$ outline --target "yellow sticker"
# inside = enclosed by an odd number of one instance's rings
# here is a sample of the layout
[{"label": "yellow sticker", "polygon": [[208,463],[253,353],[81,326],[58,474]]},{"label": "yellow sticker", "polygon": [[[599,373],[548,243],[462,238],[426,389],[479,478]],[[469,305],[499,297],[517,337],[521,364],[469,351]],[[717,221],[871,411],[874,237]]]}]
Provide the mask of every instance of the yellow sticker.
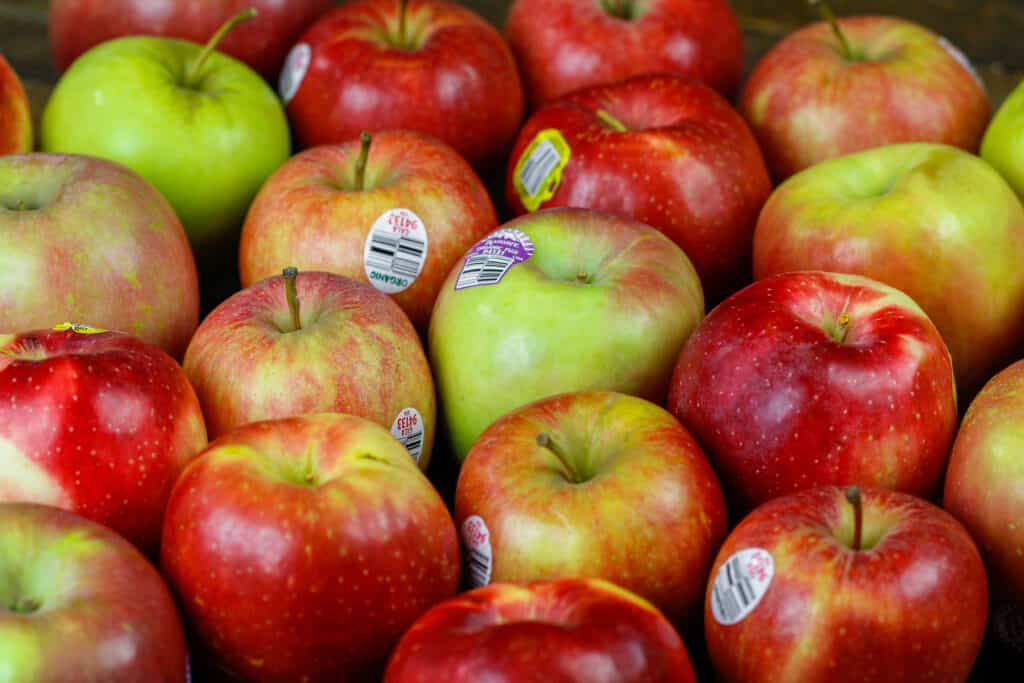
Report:
[{"label": "yellow sticker", "polygon": [[560,183],[562,173],[569,160],[571,152],[569,145],[557,129],[544,129],[528,144],[513,170],[513,183],[523,205],[530,212],[537,210],[541,204],[554,196]]},{"label": "yellow sticker", "polygon": [[107,330],[77,323],[65,322],[52,327],[54,331],[65,331],[70,330],[79,334],[97,334],[107,332]]}]

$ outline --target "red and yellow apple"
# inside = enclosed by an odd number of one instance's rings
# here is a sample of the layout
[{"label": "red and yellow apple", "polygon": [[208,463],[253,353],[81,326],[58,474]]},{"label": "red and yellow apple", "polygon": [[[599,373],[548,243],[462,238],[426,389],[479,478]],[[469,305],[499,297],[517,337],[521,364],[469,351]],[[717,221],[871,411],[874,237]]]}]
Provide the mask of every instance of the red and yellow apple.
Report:
[{"label": "red and yellow apple", "polygon": [[29,103],[21,82],[16,73],[1,53],[0,56],[0,155],[31,152],[34,144],[34,133]]}]

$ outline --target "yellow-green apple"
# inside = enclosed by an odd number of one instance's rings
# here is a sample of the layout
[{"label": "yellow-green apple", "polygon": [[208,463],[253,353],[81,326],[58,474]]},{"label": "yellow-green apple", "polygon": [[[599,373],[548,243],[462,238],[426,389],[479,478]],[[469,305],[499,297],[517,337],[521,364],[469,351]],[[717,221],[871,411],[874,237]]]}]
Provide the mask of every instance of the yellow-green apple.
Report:
[{"label": "yellow-green apple", "polygon": [[322,413],[248,424],[214,441],[183,473],[172,493],[165,520],[161,565],[191,622],[221,668],[252,683],[354,681],[381,674],[388,654],[404,631],[427,609],[457,593],[460,571],[456,528],[439,494],[387,429],[360,417],[334,413]]},{"label": "yellow-green apple", "polygon": [[290,156],[290,135],[283,107],[270,86],[246,65],[213,49],[228,30],[252,14],[242,13],[222,28],[205,47],[179,39],[135,36],[106,41],[87,51],[60,77],[42,114],[41,145],[45,151],[78,153],[115,160],[138,172],[165,195],[184,225],[201,264],[211,260],[228,244],[233,248],[247,208],[264,180]]},{"label": "yellow-green apple", "polygon": [[[754,234],[754,278],[788,271],[816,269],[859,274],[876,279],[904,291],[929,314],[950,349],[961,396],[972,396],[994,373],[1016,358],[1024,315],[1024,208],[1007,183],[985,162],[958,149],[943,145],[907,144],[874,149],[825,162],[804,171],[777,188],[761,212]],[[956,296],[949,292],[955,282]]]},{"label": "yellow-green apple", "polygon": [[181,683],[186,680],[187,652],[181,622],[170,592],[156,569],[130,544],[111,530],[72,513],[43,504],[0,502],[0,680],[11,683],[31,683],[77,681],[116,681],[120,683]]},{"label": "yellow-green apple", "polygon": [[517,407],[554,394],[586,390],[616,391],[663,403],[678,350],[704,316],[704,300],[699,279],[685,252],[656,229],[631,219],[587,209],[559,208],[540,211],[512,220],[477,243],[451,271],[438,297],[431,319],[428,340],[430,359],[439,394],[445,427],[458,460],[463,460],[473,442],[493,421]]},{"label": "yellow-green apple", "polygon": [[496,212],[487,191],[473,170],[450,146],[425,134],[400,130],[379,132],[372,138],[365,131],[360,140],[308,149],[289,160],[265,182],[249,211],[242,233],[239,254],[239,271],[243,288],[276,273],[286,266],[333,272],[368,283],[393,297],[419,329],[426,330],[437,293],[451,268],[471,246],[497,226]]},{"label": "yellow-green apple", "polygon": [[677,74],[699,80],[727,95],[739,85],[743,67],[742,33],[735,14],[726,0],[514,0],[505,26],[508,40],[521,67],[529,101],[535,107],[546,101],[583,87],[621,80],[638,74],[656,72]]},{"label": "yellow-green apple", "polygon": [[83,321],[99,327],[123,331],[159,346],[180,359],[199,320],[199,296],[196,266],[182,225],[164,198],[142,178],[125,167],[98,159],[75,155],[31,154],[0,156],[0,332],[10,333],[49,327],[66,320]]},{"label": "yellow-green apple", "polygon": [[402,638],[388,662],[383,683],[480,683],[488,680],[527,683],[693,683],[697,680],[685,645],[669,623],[652,604],[614,584],[596,579],[571,578],[520,585],[507,583],[482,587],[442,602],[420,617]]},{"label": "yellow-green apple", "polygon": [[551,101],[533,113],[520,132],[508,164],[505,198],[516,215],[546,207],[569,206],[592,208],[626,215],[660,229],[684,250],[698,271],[709,306],[750,282],[751,245],[758,214],[773,189],[759,146],[741,116],[713,89],[695,81],[671,75],[645,74],[614,83],[592,86]]},{"label": "yellow-green apple", "polygon": [[780,181],[801,170],[831,158],[889,144],[917,142],[948,144],[976,153],[991,112],[985,86],[964,55],[946,39],[920,25],[898,17],[862,16],[834,20],[830,15],[830,22],[816,22],[789,35],[767,52],[756,65],[744,87],[738,106],[758,138],[774,177]]},{"label": "yellow-green apple", "polygon": [[391,430],[424,471],[431,457],[436,415],[434,384],[425,353],[416,331],[397,304],[367,284],[325,272],[301,272],[286,267],[284,274],[265,279],[225,299],[199,326],[185,354],[184,368],[199,397],[212,439],[249,422],[319,412],[341,412],[365,417]]},{"label": "yellow-green apple", "polygon": [[469,581],[474,588],[492,582],[522,582],[584,576],[609,580],[653,602],[666,617],[682,627],[699,623],[709,566],[728,529],[722,490],[706,456],[688,431],[666,410],[646,400],[612,392],[574,392],[546,398],[507,413],[489,426],[474,444],[460,470],[455,497],[455,521],[460,530]]},{"label": "yellow-green apple", "polygon": [[914,496],[885,489],[820,487],[781,497],[756,509],[733,530],[717,556],[705,599],[705,631],[709,654],[721,683],[754,683],[796,681],[803,683],[850,683],[866,681],[965,683],[983,642],[988,606],[988,583],[980,554],[965,529],[947,512]]},{"label": "yellow-green apple", "polygon": [[236,13],[248,7],[256,9],[259,14],[257,18],[225,38],[220,49],[250,66],[267,80],[277,80],[287,52],[300,32],[317,17],[335,4],[332,0],[181,0],[154,3],[150,0],[53,0],[50,4],[48,27],[49,40],[55,64],[59,72],[67,69],[77,57],[97,44],[121,37],[140,35],[156,35],[203,42]]},{"label": "yellow-green apple", "polygon": [[27,153],[32,151],[34,142],[33,127],[28,99],[19,78],[2,54],[0,54],[0,155],[16,153]]},{"label": "yellow-green apple", "polygon": [[497,29],[466,6],[447,0],[354,0],[338,6],[314,22],[291,51],[281,75],[279,90],[299,142],[306,147],[356,139],[362,130],[406,129],[427,133],[447,143],[475,167],[486,169],[503,159],[520,125],[524,110],[524,95],[515,59]]},{"label": "yellow-green apple", "polygon": [[65,323],[52,329],[0,336],[0,460],[0,501],[31,501],[68,509],[114,529],[145,552],[155,556],[160,540],[164,510],[171,488],[188,461],[208,444],[199,402],[181,367],[161,349],[125,334]]},{"label": "yellow-green apple", "polygon": [[1024,82],[1021,82],[1006,98],[987,127],[981,143],[980,155],[1001,174],[1020,197],[1024,197]]},{"label": "yellow-green apple", "polygon": [[937,330],[919,306],[901,291],[864,277],[814,271],[795,271],[760,280],[732,296],[711,312],[682,349],[672,380],[668,408],[705,448],[730,500],[741,512],[779,495],[818,485],[867,485],[899,490],[924,497],[938,492],[957,426],[957,402],[950,354]]}]

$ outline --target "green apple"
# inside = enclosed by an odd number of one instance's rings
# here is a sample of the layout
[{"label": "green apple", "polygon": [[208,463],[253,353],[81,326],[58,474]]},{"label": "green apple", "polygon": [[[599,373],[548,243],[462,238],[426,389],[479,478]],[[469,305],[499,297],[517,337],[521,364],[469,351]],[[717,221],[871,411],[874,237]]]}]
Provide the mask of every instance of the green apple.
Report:
[{"label": "green apple", "polygon": [[1024,197],[1024,81],[1010,94],[999,108],[986,130],[982,141],[980,155],[1001,173],[1018,195]]},{"label": "green apple", "polygon": [[704,299],[698,275],[686,254],[668,238],[650,226],[629,219],[587,209],[547,209],[515,219],[477,243],[452,270],[436,301],[429,330],[429,351],[448,436],[456,456],[462,461],[477,437],[496,419],[519,406],[559,393],[589,390],[617,391],[663,404],[678,351],[704,316]]},{"label": "green apple", "polygon": [[228,22],[205,47],[186,41],[153,37],[127,37],[103,43],[83,54],[59,80],[42,116],[41,143],[43,150],[77,153],[111,159],[130,167],[156,186],[167,198],[182,221],[200,261],[204,250],[219,246],[234,237],[256,192],[266,178],[291,155],[290,133],[282,105],[270,86],[246,65],[213,49],[232,27],[256,14],[247,10]]}]

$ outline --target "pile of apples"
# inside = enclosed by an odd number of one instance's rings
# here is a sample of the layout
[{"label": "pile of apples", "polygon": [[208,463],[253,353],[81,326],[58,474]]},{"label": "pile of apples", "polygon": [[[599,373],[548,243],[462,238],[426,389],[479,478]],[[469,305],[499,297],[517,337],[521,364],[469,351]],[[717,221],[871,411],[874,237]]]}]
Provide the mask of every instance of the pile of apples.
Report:
[{"label": "pile of apples", "polygon": [[[195,681],[449,683],[682,683],[702,677],[730,683],[967,682],[986,637],[1021,648],[1024,607],[1024,88],[993,114],[985,87],[962,52],[927,28],[893,16],[825,17],[776,44],[744,80],[742,33],[726,0],[514,0],[504,32],[449,0],[53,1],[49,36],[60,76],[35,131],[19,78],[0,55],[0,682]],[[238,275],[237,287],[221,297],[208,287]]]}]

